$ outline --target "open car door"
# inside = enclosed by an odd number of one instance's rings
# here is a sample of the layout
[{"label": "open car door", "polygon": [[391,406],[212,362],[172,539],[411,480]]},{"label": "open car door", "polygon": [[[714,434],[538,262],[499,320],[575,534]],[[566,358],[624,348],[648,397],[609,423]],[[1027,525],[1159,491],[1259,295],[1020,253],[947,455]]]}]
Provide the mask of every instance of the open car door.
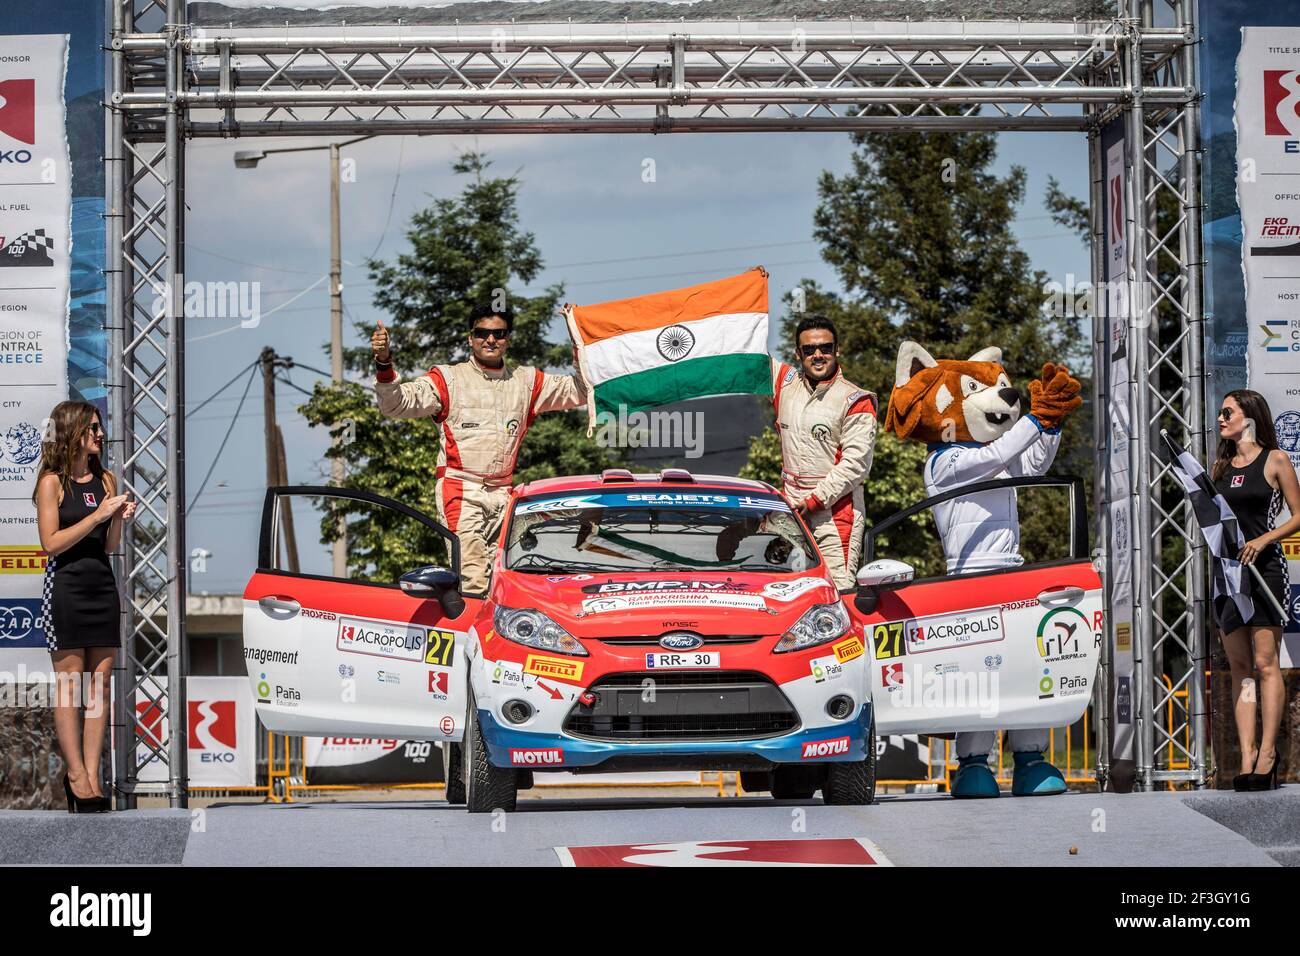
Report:
[{"label": "open car door", "polygon": [[[262,516],[257,569],[244,592],[243,640],[245,660],[260,720],[271,731],[295,735],[337,735],[459,742],[467,709],[467,630],[483,601],[459,594],[460,559],[458,538],[435,520],[399,502],[360,491],[328,487],[292,486],[268,488]],[[315,514],[316,501],[335,498],[334,507],[352,513],[361,512],[385,529],[403,530],[402,543],[414,542],[421,555],[398,581],[366,571],[347,578],[295,570],[298,561],[280,558],[294,546],[285,542],[283,514],[297,499],[299,515]],[[434,567],[431,561],[445,544],[452,568]]]},{"label": "open car door", "polygon": [[[1003,479],[972,484],[931,497],[896,514],[867,531],[857,593],[846,602],[871,656],[868,680],[878,734],[1050,728],[1069,725],[1080,719],[1095,687],[1103,632],[1103,596],[1101,577],[1087,554],[1087,530],[1082,479],[1047,476]],[[876,554],[876,538],[884,531],[935,505],[973,493],[1026,486],[1065,486],[1071,498],[1068,557],[999,570],[913,580],[909,566]]]}]

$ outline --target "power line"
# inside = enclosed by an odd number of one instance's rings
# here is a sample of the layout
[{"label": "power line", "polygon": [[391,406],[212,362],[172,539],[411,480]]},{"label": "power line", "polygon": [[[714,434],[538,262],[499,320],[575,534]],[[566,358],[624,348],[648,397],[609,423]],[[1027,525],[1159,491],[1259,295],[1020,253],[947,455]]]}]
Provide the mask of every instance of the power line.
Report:
[{"label": "power line", "polygon": [[256,376],[258,363],[254,363],[250,368],[248,377],[243,394],[228,427],[224,437],[202,482],[198,491],[190,502],[189,509],[193,509],[203,492],[209,480],[234,429],[253,380]]},{"label": "power line", "polygon": [[257,360],[242,368],[228,381],[208,397],[186,413],[186,419],[199,411],[238,380],[248,369],[257,364]]}]

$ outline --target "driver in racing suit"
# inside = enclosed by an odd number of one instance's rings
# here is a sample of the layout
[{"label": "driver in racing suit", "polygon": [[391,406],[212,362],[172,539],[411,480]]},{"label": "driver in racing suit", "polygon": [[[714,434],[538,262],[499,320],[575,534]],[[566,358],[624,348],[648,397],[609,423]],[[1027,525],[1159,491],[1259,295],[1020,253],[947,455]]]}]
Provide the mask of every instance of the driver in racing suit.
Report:
[{"label": "driver in racing suit", "polygon": [[372,337],[372,352],[377,365],[375,388],[381,413],[392,418],[432,417],[441,427],[442,439],[437,457],[435,494],[440,520],[460,538],[463,591],[473,594],[485,594],[521,443],[532,421],[539,413],[576,408],[586,403],[586,386],[579,375],[558,375],[527,366],[507,367],[504,360],[513,323],[512,311],[482,302],[471,310],[469,336],[471,359],[452,365],[438,365],[411,382],[399,382],[392,363],[389,335],[381,322]]},{"label": "driver in racing suit", "polygon": [[870,471],[877,428],[875,395],[848,382],[839,369],[837,337],[833,324],[825,318],[807,317],[798,324],[795,336],[798,367],[772,359],[773,401],[782,455],[782,489],[786,498],[807,523],[837,587],[845,590],[855,585],[865,524],[864,481]]}]

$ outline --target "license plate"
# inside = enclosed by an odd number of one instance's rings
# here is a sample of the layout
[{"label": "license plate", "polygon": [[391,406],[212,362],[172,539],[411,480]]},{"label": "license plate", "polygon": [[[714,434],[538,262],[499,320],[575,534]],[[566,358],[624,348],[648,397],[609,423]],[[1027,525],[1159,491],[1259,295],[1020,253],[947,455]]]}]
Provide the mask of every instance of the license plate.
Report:
[{"label": "license plate", "polygon": [[646,669],[683,669],[706,668],[720,668],[721,652],[655,652],[646,654]]}]

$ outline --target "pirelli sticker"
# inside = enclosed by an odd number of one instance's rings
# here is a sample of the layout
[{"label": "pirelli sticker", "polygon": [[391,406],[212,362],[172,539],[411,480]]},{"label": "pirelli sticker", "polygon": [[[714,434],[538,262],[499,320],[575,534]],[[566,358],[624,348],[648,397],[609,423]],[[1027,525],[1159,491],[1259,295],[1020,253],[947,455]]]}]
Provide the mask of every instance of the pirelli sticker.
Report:
[{"label": "pirelli sticker", "polygon": [[1281,545],[1284,555],[1288,561],[1300,561],[1300,534],[1296,535],[1292,535],[1282,540]]},{"label": "pirelli sticker", "polygon": [[47,554],[37,546],[0,545],[0,573],[7,574],[39,574],[44,573],[47,560]]},{"label": "pirelli sticker", "polygon": [[580,681],[584,667],[584,662],[570,659],[532,654],[528,654],[525,661],[524,668],[525,673],[558,680],[576,683]]},{"label": "pirelli sticker", "polygon": [[864,652],[864,646],[861,640],[855,636],[852,636],[831,646],[837,660],[842,664],[860,657]]}]

